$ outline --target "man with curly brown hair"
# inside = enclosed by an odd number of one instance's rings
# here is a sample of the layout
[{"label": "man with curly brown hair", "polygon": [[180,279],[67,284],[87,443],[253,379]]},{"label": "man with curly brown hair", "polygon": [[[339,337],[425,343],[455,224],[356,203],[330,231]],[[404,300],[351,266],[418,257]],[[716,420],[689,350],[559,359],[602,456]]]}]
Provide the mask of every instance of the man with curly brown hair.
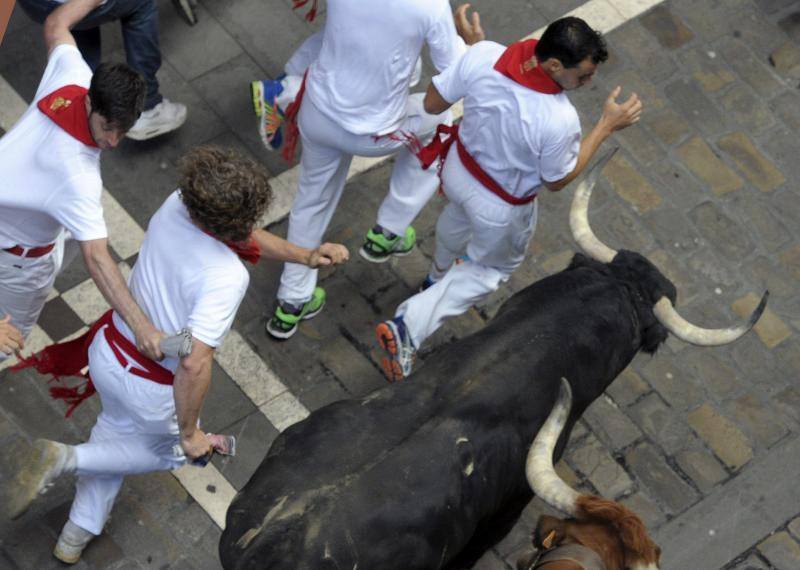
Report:
[{"label": "man with curly brown hair", "polygon": [[[195,148],[182,159],[180,188],[170,195],[151,220],[129,283],[131,293],[161,331],[191,330],[192,350],[186,357],[168,357],[158,363],[144,357],[133,345],[133,333],[113,310],[102,317],[79,344],[86,347],[91,382],[102,398],[102,408],[88,443],[74,446],[39,439],[22,462],[11,507],[12,515],[20,515],[38,493],[59,476],[72,472],[78,475],[77,490],[71,511],[53,554],[66,563],[77,563],[86,544],[102,531],[125,475],[179,468],[183,463],[212,454],[212,445],[197,423],[210,382],[213,354],[229,331],[250,279],[243,261],[255,263],[260,256],[316,267],[343,262],[349,257],[344,246],[326,243],[313,250],[302,248],[254,227],[268,205],[271,195],[267,173],[260,165],[229,150],[209,146]],[[184,453],[177,455],[173,450],[177,444]],[[46,371],[64,373],[51,367]]]}]

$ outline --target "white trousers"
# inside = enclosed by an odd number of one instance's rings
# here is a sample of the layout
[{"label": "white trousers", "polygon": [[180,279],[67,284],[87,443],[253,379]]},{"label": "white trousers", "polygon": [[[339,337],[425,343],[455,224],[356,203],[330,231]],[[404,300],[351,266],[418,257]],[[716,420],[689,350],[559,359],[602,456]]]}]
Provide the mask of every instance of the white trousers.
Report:
[{"label": "white trousers", "polygon": [[178,468],[185,463],[185,457],[174,456],[173,447],[180,442],[172,387],[159,384],[131,374],[122,367],[112,351],[101,329],[92,342],[89,352],[89,370],[102,404],[102,409],[92,430],[89,442],[76,446],[77,483],[76,492],[69,517],[72,522],[96,535],[101,534],[122,484],[124,476]]},{"label": "white trousers", "polygon": [[[19,257],[0,249],[0,317],[10,314],[12,324],[18,328],[25,338],[36,323],[56,278],[62,267],[70,262],[77,250],[77,243],[71,239],[66,231],[62,231],[55,243],[54,249],[46,255],[36,258]],[[9,356],[0,352],[0,362]],[[65,260],[65,248],[68,253]]]},{"label": "white trousers", "polygon": [[[440,327],[445,319],[462,314],[496,290],[522,262],[530,240],[535,230],[538,209],[536,200],[526,205],[510,205],[487,189],[468,172],[459,159],[456,145],[452,145],[442,172],[442,182],[448,201],[437,222],[434,260],[429,273],[437,282],[424,291],[413,296],[399,306],[395,316],[402,317],[412,341],[417,348]],[[466,253],[469,259],[464,263],[453,265],[456,259]]]},{"label": "white trousers", "polygon": [[[353,155],[373,157],[396,154],[388,193],[378,211],[377,223],[389,231],[401,236],[438,188],[436,169],[422,170],[417,158],[405,147],[402,134],[413,134],[424,142],[430,140],[438,124],[452,122],[449,111],[439,115],[426,114],[423,107],[423,94],[412,94],[408,100],[406,117],[396,133],[378,137],[370,135],[356,135],[343,129],[320,112],[308,97],[304,98],[299,115],[299,126],[302,138],[299,186],[289,217],[288,241],[305,248],[315,248],[319,246],[342,194]],[[317,271],[301,264],[286,263],[277,296],[279,300],[297,305],[307,302],[311,297],[317,281]]]}]

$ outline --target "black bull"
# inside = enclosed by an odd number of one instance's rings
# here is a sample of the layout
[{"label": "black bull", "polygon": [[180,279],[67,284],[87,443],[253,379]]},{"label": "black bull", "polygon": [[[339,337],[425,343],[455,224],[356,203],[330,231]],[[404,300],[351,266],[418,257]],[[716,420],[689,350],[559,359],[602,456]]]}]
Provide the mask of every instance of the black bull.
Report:
[{"label": "black bull", "polygon": [[575,403],[555,456],[559,457],[574,422],[641,350],[653,352],[668,332],[653,316],[652,305],[665,294],[674,304],[675,288],[648,260],[636,253],[622,251],[607,265],[577,254],[567,269],[531,285],[511,297],[483,330],[440,348],[405,382],[389,385],[362,398],[332,403],[287,430],[276,439],[264,461],[230,506],[219,553],[225,568],[306,569],[428,569],[442,567],[464,548],[480,524],[530,492],[525,476],[525,461],[529,446],[556,401],[561,376],[570,379]]}]

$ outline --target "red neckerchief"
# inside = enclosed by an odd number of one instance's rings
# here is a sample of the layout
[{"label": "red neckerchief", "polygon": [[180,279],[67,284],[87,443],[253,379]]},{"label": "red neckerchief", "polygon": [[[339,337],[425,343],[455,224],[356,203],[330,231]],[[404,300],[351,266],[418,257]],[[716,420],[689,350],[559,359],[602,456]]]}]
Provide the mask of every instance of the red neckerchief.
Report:
[{"label": "red neckerchief", "polygon": [[207,230],[201,230],[206,234],[222,242],[234,252],[242,260],[255,265],[259,260],[261,255],[260,249],[255,239],[251,234],[245,241],[237,242],[222,239]]},{"label": "red neckerchief", "polygon": [[307,13],[304,18],[309,22],[313,22],[316,16],[317,12],[317,0],[293,0],[293,9],[296,10],[304,6],[310,1],[312,2],[311,9]]},{"label": "red neckerchief", "polygon": [[541,93],[550,94],[559,94],[563,89],[537,64],[532,70],[525,70],[524,64],[535,56],[535,50],[538,40],[532,39],[514,43],[507,48],[495,64],[494,69],[517,83]]},{"label": "red neckerchief", "polygon": [[74,138],[88,146],[99,148],[91,134],[89,127],[89,119],[86,112],[85,101],[88,90],[77,85],[66,85],[47,95],[37,103],[38,109],[47,116],[60,127]]}]

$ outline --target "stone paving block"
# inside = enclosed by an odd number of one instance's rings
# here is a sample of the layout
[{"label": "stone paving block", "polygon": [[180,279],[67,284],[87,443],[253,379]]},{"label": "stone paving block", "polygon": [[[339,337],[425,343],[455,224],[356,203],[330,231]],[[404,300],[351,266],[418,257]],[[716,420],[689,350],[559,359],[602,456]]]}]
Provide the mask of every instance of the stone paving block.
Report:
[{"label": "stone paving block", "polygon": [[649,531],[659,527],[666,519],[665,515],[655,502],[643,492],[638,491],[619,501],[638,515],[642,520]]},{"label": "stone paving block", "polygon": [[765,350],[764,345],[757,335],[750,333],[740,339],[725,352],[733,360],[738,371],[738,375],[742,382],[752,390],[756,388],[766,394],[773,396],[787,386],[787,382],[777,370],[770,350]]},{"label": "stone paving block", "polygon": [[703,248],[691,255],[687,261],[688,269],[707,290],[712,290],[716,293],[722,294],[727,292],[736,290],[740,286],[741,278],[741,274],[735,271],[726,263],[722,263],[714,252],[707,248]]},{"label": "stone paving block", "polygon": [[667,108],[660,112],[648,113],[642,117],[642,123],[663,143],[669,146],[673,146],[679,143],[692,133],[692,128],[685,120],[671,109]]},{"label": "stone paving block", "polygon": [[687,69],[705,92],[710,93],[716,92],[721,90],[736,80],[735,76],[725,63],[716,57],[716,53],[704,47],[686,51],[681,54],[681,62]]},{"label": "stone paving block", "polygon": [[773,251],[785,245],[792,237],[787,227],[768,205],[762,195],[752,192],[737,193],[731,203],[731,208],[745,216],[757,239],[757,243],[769,251]]},{"label": "stone paving block", "polygon": [[721,150],[727,153],[751,184],[763,192],[771,191],[782,185],[786,180],[780,170],[761,153],[744,133],[737,132],[726,136],[719,140],[718,145]]},{"label": "stone paving block", "polygon": [[731,470],[738,470],[752,459],[753,455],[751,444],[743,433],[727,418],[723,416],[709,404],[704,404],[689,414],[688,419],[689,424],[699,436]]},{"label": "stone paving block", "polygon": [[725,256],[732,260],[738,261],[745,257],[753,250],[753,246],[743,227],[726,214],[719,205],[711,202],[704,202],[688,213],[703,237]]},{"label": "stone paving block", "polygon": [[561,271],[568,267],[573,257],[575,252],[570,250],[562,251],[543,260],[539,265],[548,276]]},{"label": "stone paving block", "polygon": [[608,396],[603,395],[590,405],[584,413],[583,418],[598,438],[613,450],[620,451],[633,443],[643,435],[639,429],[617,406]]},{"label": "stone paving block", "polygon": [[[187,492],[184,488],[172,474],[166,471],[151,473],[126,477],[121,496],[138,502],[150,515],[156,519],[169,516],[171,512],[182,509],[191,499]],[[62,516],[61,525],[63,525],[65,520]],[[55,530],[60,532],[60,527]]]},{"label": "stone paving block", "polygon": [[730,567],[726,566],[726,570],[730,569],[731,570],[768,570],[768,566],[757,556],[751,553],[746,559],[739,563],[735,565]]},{"label": "stone paving block", "polygon": [[748,46],[732,38],[724,38],[716,47],[736,75],[750,86],[759,96],[768,99],[774,96],[784,88],[783,82],[779,80],[772,69],[766,65],[766,61],[755,57]]},{"label": "stone paving block", "polygon": [[780,416],[768,408],[765,402],[752,394],[735,399],[731,407],[733,420],[746,430],[751,440],[763,448],[770,448],[787,435],[789,431],[781,421]]},{"label": "stone paving block", "polygon": [[675,110],[684,116],[686,120],[706,136],[716,136],[722,134],[728,123],[726,117],[722,114],[717,105],[706,96],[696,81],[680,78],[664,86],[664,92]]},{"label": "stone paving block", "polygon": [[737,373],[722,356],[703,348],[693,348],[682,355],[682,363],[694,371],[695,375],[706,389],[720,401],[731,399],[743,391],[742,385],[737,379]]},{"label": "stone paving block", "polygon": [[[763,343],[769,348],[773,348],[791,336],[792,332],[789,328],[768,306],[759,320],[753,328]],[[736,313],[742,317],[748,316],[755,308],[761,297],[753,293],[748,293],[748,295],[735,301],[732,307]]]},{"label": "stone paving block", "polygon": [[649,438],[661,445],[668,454],[673,455],[685,447],[690,435],[690,431],[683,416],[668,407],[656,393],[650,393],[628,409],[629,413],[633,419]]},{"label": "stone paving block", "polygon": [[615,34],[613,47],[615,51],[620,49],[632,63],[634,68],[638,70],[653,83],[657,84],[669,78],[677,72],[677,66],[657,42],[653,42],[653,36],[651,32],[645,29],[638,19],[625,25],[624,34]]},{"label": "stone paving block", "polygon": [[635,211],[646,213],[658,207],[662,200],[660,196],[650,184],[625,157],[618,155],[604,168],[604,175],[609,181],[613,189],[619,196],[632,205]]},{"label": "stone paving block", "polygon": [[791,272],[797,280],[800,280],[800,246],[795,246],[789,249],[788,249],[780,254],[779,258],[783,266]]},{"label": "stone paving block", "polygon": [[569,455],[568,460],[573,466],[587,478],[602,496],[615,499],[633,490],[633,483],[623,468],[613,458],[601,443],[591,435],[580,448],[575,450]]},{"label": "stone paving block", "polygon": [[[788,14],[779,20],[778,23],[779,27],[795,42],[800,42],[800,12],[794,11]],[[783,0],[784,4],[789,4],[788,0]]]},{"label": "stone paving block", "polygon": [[640,17],[640,21],[644,27],[654,35],[661,45],[668,49],[675,49],[685,44],[693,39],[694,35],[681,19],[677,16],[666,6],[662,4],[652,9]]},{"label": "stone paving block", "polygon": [[678,304],[684,304],[690,302],[698,292],[698,285],[694,277],[685,271],[682,266],[671,254],[664,250],[657,250],[649,254],[648,259],[676,286],[678,293]]},{"label": "stone paving block", "polygon": [[705,399],[704,393],[692,375],[687,374],[674,365],[669,357],[656,354],[643,365],[637,365],[636,369],[641,375],[664,399],[669,405],[678,410],[684,410],[694,406]]},{"label": "stone paving block", "polygon": [[650,386],[629,366],[615,379],[605,392],[620,406],[627,407],[652,390]]},{"label": "stone paving block", "polygon": [[722,107],[733,120],[740,125],[748,132],[757,134],[769,131],[775,122],[767,105],[747,88],[742,85],[735,85],[723,95],[718,98]]},{"label": "stone paving block", "polygon": [[793,570],[800,567],[800,546],[786,531],[781,531],[776,533],[757,545],[760,552],[776,570]]},{"label": "stone paving block", "polygon": [[[159,17],[160,28],[170,32],[161,34],[161,53],[181,74],[187,80],[193,79],[224,63],[242,53],[242,48],[208,12],[201,4],[195,8],[198,24],[189,27],[183,23],[177,11],[172,9],[161,10]],[[252,79],[261,79],[259,76]]]},{"label": "stone paving block", "polygon": [[[471,3],[473,8],[481,13],[481,24],[488,37],[496,38],[497,41],[505,45],[517,41],[541,27],[545,26],[550,22],[539,10],[539,4],[530,4],[522,0],[513,0],[503,5],[509,9],[499,10],[494,9],[491,0],[479,0]],[[564,11],[559,10],[558,16],[564,15]],[[518,16],[525,13],[525,17]]]},{"label": "stone paving block", "polygon": [[792,42],[787,42],[770,53],[769,60],[770,64],[782,75],[791,79],[796,79],[800,78],[800,49]]},{"label": "stone paving block", "polygon": [[59,296],[45,303],[37,323],[47,334],[52,339],[62,339],[83,327],[83,323],[80,318],[64,300],[61,296]]},{"label": "stone paving block", "polygon": [[787,526],[787,530],[791,533],[794,538],[800,538],[800,516],[792,520]]},{"label": "stone paving block", "polygon": [[32,26],[4,35],[2,43],[2,57],[0,57],[0,74],[26,102],[32,101],[41,79],[42,73],[46,66],[47,58],[47,50],[43,41],[42,27],[34,23]]},{"label": "stone paving block", "polygon": [[637,162],[643,165],[649,165],[659,161],[663,160],[666,154],[659,144],[641,124],[636,124],[617,132],[615,137]]},{"label": "stone paving block", "polygon": [[602,242],[615,249],[627,249],[646,255],[657,245],[652,234],[645,226],[640,216],[629,212],[626,208],[608,208],[592,217],[590,214],[592,228]]},{"label": "stone paving block", "polygon": [[716,485],[727,479],[729,475],[721,463],[692,436],[689,448],[675,454],[675,461],[680,468],[694,483],[703,494],[709,494]]},{"label": "stone paving block", "polygon": [[735,172],[722,162],[702,138],[694,137],[677,148],[677,154],[690,171],[709,187],[714,194],[718,196],[737,190],[743,186],[743,181]]},{"label": "stone paving block", "polygon": [[775,349],[775,354],[778,360],[784,367],[786,374],[795,378],[800,378],[800,342],[797,338],[793,338]]},{"label": "stone paving block", "polygon": [[649,491],[651,496],[663,506],[666,513],[675,514],[682,512],[697,500],[697,493],[674,472],[653,445],[646,443],[642,443],[628,451],[625,456],[628,467],[637,478]]},{"label": "stone paving block", "polygon": [[383,376],[368,359],[347,340],[343,336],[326,342],[320,354],[321,361],[338,379],[352,396],[357,397],[363,396],[374,390],[385,386],[385,381]]},{"label": "stone paving block", "polygon": [[212,365],[212,380],[203,407],[201,418],[202,424],[205,429],[213,433],[217,433],[255,411],[255,405],[215,360]]},{"label": "stone paving block", "polygon": [[785,8],[794,4],[794,0],[755,0],[756,5],[763,10],[769,14],[775,13]]},{"label": "stone paving block", "polygon": [[800,130],[800,95],[793,91],[788,91],[770,100],[770,106],[785,126],[793,132]]}]

